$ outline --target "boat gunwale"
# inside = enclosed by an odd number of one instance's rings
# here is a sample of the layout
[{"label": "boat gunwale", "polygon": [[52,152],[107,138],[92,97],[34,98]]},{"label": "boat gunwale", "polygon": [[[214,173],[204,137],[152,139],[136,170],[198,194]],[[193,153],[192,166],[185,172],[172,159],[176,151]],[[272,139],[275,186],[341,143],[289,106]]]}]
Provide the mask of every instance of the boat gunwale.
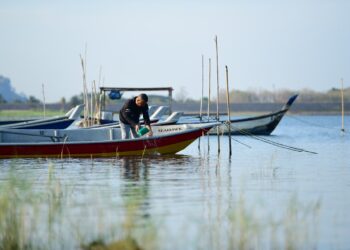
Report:
[{"label": "boat gunwale", "polygon": [[[97,144],[120,143],[140,142],[144,141],[155,140],[165,139],[169,137],[181,135],[194,132],[198,130],[204,130],[208,129],[208,131],[213,127],[221,124],[222,123],[212,122],[199,127],[189,128],[182,131],[176,131],[167,133],[160,135],[153,136],[147,137],[149,136],[127,139],[106,140],[94,141],[62,141],[28,142],[0,142],[0,147],[13,146],[29,146],[62,145],[77,145],[75,144],[84,145],[88,144],[92,145]],[[38,136],[33,134],[28,134],[28,136]],[[0,130],[0,133],[6,131]],[[185,124],[181,124],[181,126],[183,125]]]},{"label": "boat gunwale", "polygon": [[284,109],[282,110],[267,114],[258,116],[250,117],[239,119],[230,120],[231,123],[240,122],[251,121],[267,118],[273,116],[277,116],[282,114],[284,115],[288,110],[289,109]]}]

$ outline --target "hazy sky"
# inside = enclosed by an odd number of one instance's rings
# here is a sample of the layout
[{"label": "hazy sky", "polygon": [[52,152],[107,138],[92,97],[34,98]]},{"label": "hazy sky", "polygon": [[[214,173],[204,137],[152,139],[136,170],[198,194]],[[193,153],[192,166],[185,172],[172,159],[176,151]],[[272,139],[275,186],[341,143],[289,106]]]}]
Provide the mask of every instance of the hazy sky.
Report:
[{"label": "hazy sky", "polygon": [[[82,73],[79,55],[85,53],[85,47],[87,43],[87,75],[89,84],[99,78],[100,65],[105,86],[174,86],[175,92],[184,89],[190,97],[199,98],[201,91],[201,55],[204,53],[206,68],[208,57],[212,58],[213,74],[215,70],[215,49],[214,36],[218,34],[219,48],[220,86],[225,87],[224,65],[229,65],[230,86],[235,89],[277,89],[286,88],[296,90],[307,88],[324,91],[338,86],[342,76],[347,87],[350,83],[350,0],[298,0],[290,1],[284,0],[198,1],[181,0],[173,1],[132,1],[82,1],[27,1],[0,0],[0,74],[10,78],[15,89],[20,92],[41,98],[41,85],[45,84],[47,101],[57,101],[64,96],[68,98],[75,94],[82,92]],[[214,74],[212,79],[213,87],[216,83]],[[207,89],[207,67],[206,69],[206,87]]]}]

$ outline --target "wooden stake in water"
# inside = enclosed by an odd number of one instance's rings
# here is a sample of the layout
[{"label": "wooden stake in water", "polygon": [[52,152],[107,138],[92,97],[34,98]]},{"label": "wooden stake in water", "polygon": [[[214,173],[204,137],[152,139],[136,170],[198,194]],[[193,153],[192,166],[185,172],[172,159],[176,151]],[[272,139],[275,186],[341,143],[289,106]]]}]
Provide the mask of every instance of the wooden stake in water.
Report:
[{"label": "wooden stake in water", "polygon": [[[88,127],[89,125],[88,119],[89,113],[89,103],[87,93],[86,75],[86,60],[85,62],[81,55],[80,56],[81,62],[83,74],[83,94],[84,108],[84,112],[83,127]],[[86,57],[86,52],[85,55]]]},{"label": "wooden stake in water", "polygon": [[88,128],[89,126],[90,128],[90,122],[89,117],[90,111],[89,102],[88,91],[88,87],[86,78],[87,66],[87,41],[85,44],[84,65],[84,69],[85,81],[84,83],[86,104],[86,115],[85,120]]},{"label": "wooden stake in water", "polygon": [[[218,53],[218,45],[217,36],[215,36],[216,52],[216,58],[217,74],[217,118],[216,116],[218,122],[219,120],[219,70]],[[217,130],[218,146],[218,154],[220,154],[220,139],[219,126],[217,126]]]},{"label": "wooden stake in water", "polygon": [[342,104],[341,102],[342,112],[342,126],[341,131],[344,132],[345,132],[344,125],[344,93],[343,82],[343,78],[341,78],[341,100]]},{"label": "wooden stake in water", "polygon": [[99,95],[96,88],[96,84],[94,80],[94,96],[95,106],[95,110],[94,114],[95,124],[100,124],[100,114],[99,110],[100,112],[99,103]]},{"label": "wooden stake in water", "polygon": [[230,110],[230,106],[229,91],[229,87],[228,72],[228,68],[229,67],[225,66],[226,70],[226,90],[227,104],[227,108],[228,124],[229,140],[229,156],[233,155],[232,154],[231,139],[231,133]]},{"label": "wooden stake in water", "polygon": [[45,95],[45,91],[44,84],[42,84],[42,88],[43,100],[43,107],[44,119],[46,116],[46,108]]},{"label": "wooden stake in water", "polygon": [[202,88],[200,104],[200,121],[202,121],[202,117],[203,101],[203,96],[204,80],[204,57],[202,54]]},{"label": "wooden stake in water", "polygon": [[210,106],[211,90],[211,58],[209,58],[209,63],[208,68],[209,72],[208,81],[208,106],[207,110],[208,120],[209,123],[210,117]]},{"label": "wooden stake in water", "polygon": [[90,112],[90,120],[91,118],[90,124],[91,126],[94,125],[94,104],[93,99],[94,95],[93,92],[94,94],[94,89],[93,87],[95,83],[95,81],[93,81],[91,88],[91,93],[90,98],[91,102],[90,107],[91,107]]},{"label": "wooden stake in water", "polygon": [[[203,101],[203,96],[204,80],[204,55],[202,55],[202,88],[200,103],[200,113],[199,118],[200,116],[200,121],[202,121],[202,117]],[[200,151],[200,138],[199,136],[198,144],[198,148]]]},{"label": "wooden stake in water", "polygon": [[[208,123],[210,119],[210,105],[211,89],[211,58],[209,58],[208,71],[209,69],[208,84],[208,111],[207,110],[208,114]],[[207,136],[208,140],[208,153],[210,150],[209,135]]]},{"label": "wooden stake in water", "polygon": [[[100,122],[101,112],[100,113],[101,109],[100,107],[101,103],[100,101],[101,99],[100,93],[98,93],[96,87],[96,83],[94,87],[95,91],[95,98],[96,106],[95,108],[97,124],[101,123]],[[99,71],[99,75],[98,88],[102,87],[101,86],[102,69],[102,66],[100,66]]]}]

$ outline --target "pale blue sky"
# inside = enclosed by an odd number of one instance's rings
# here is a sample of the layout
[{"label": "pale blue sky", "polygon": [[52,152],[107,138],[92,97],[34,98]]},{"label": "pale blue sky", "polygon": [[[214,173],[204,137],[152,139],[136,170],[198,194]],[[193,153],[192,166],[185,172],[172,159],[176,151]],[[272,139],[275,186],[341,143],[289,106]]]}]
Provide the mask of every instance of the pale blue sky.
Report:
[{"label": "pale blue sky", "polygon": [[[345,0],[263,1],[252,0],[240,1],[184,1],[67,1],[26,1],[0,0],[0,74],[10,78],[17,91],[41,98],[41,84],[45,84],[47,101],[58,101],[63,95],[67,98],[82,91],[82,76],[79,55],[84,53],[87,43],[87,74],[89,83],[98,79],[100,65],[105,85],[142,86],[173,86],[178,91],[184,87],[190,97],[199,98],[201,91],[201,54],[207,57],[215,58],[214,36],[218,34],[219,44],[220,86],[224,88],[224,66],[228,65],[230,72],[230,85],[236,89],[277,89],[286,88],[296,90],[307,88],[324,91],[339,85],[339,78],[344,77],[346,86],[350,86],[350,1]],[[215,74],[212,79],[215,84]]]}]

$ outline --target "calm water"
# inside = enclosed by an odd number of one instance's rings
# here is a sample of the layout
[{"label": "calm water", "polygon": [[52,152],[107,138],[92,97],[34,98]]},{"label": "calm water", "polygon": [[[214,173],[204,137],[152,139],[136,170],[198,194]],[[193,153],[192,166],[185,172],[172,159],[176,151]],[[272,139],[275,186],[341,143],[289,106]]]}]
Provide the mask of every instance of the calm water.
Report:
[{"label": "calm water", "polygon": [[[147,232],[141,232],[151,243],[137,242],[147,248],[170,249],[227,249],[238,248],[231,235],[246,232],[246,247],[256,249],[285,248],[288,236],[296,248],[312,249],[350,249],[350,218],[349,214],[350,202],[350,116],[345,119],[347,133],[340,134],[340,117],[330,116],[286,116],[272,135],[264,138],[288,145],[316,152],[317,154],[295,152],[271,146],[249,137],[236,136],[232,142],[233,157],[228,156],[228,137],[221,137],[221,154],[217,154],[217,136],[203,137],[196,141],[178,155],[165,157],[129,158],[48,160],[44,159],[28,160],[0,160],[0,177],[3,183],[13,168],[17,176],[23,176],[33,184],[32,189],[39,192],[47,190],[49,168],[52,168],[61,196],[61,208],[53,230],[58,235],[52,242],[52,248],[78,248],[80,241],[90,241],[99,237],[112,241],[118,232],[127,230],[126,217],[136,231],[147,227]],[[244,214],[245,222],[236,222],[234,213]],[[273,228],[278,229],[274,237]]]}]

